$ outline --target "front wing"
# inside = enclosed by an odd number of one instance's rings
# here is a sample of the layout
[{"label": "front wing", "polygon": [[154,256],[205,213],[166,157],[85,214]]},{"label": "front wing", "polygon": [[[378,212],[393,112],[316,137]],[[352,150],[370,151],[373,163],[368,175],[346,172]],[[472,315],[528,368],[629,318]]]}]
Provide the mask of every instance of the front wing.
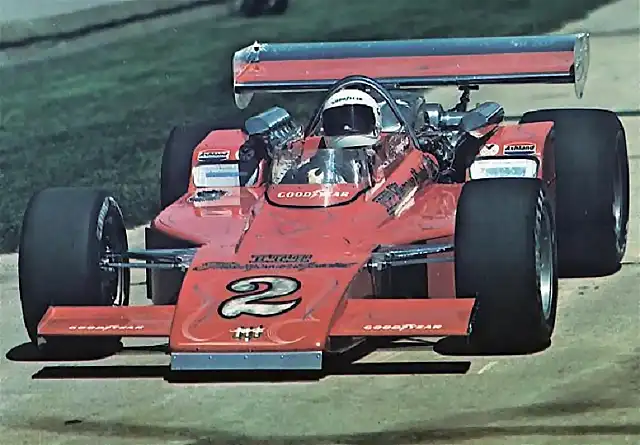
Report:
[{"label": "front wing", "polygon": [[[475,302],[475,298],[441,299],[354,299],[348,301],[330,329],[329,337],[429,337],[466,336],[469,332],[469,325]],[[38,332],[42,337],[55,336],[169,337],[174,317],[175,306],[99,307],[67,307],[60,306],[49,308],[39,325]],[[249,346],[245,352],[170,352],[172,371],[199,370],[321,370],[324,350],[251,352]]]}]

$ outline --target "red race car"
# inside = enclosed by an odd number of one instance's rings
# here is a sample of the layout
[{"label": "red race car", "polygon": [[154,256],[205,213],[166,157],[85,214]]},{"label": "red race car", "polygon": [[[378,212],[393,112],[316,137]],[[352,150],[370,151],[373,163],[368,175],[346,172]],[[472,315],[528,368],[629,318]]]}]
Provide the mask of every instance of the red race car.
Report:
[{"label": "red race car", "polygon": [[[505,125],[502,105],[488,101],[469,109],[470,93],[481,84],[573,83],[580,98],[588,68],[588,34],[573,35],[296,44],[255,44],[236,52],[233,63],[236,104],[245,108],[255,93],[320,91],[326,94],[304,128],[278,106],[247,119],[243,128],[221,128],[211,124],[174,128],[165,147],[161,175],[161,211],[146,230],[146,249],[129,249],[120,207],[107,191],[77,188],[49,188],[34,195],[26,209],[19,255],[20,292],[27,333],[44,354],[69,353],[75,356],[118,347],[121,337],[167,337],[172,370],[320,370],[325,359],[365,342],[417,337],[461,337],[480,354],[535,352],[550,345],[556,317],[559,277],[611,274],[619,268],[625,251],[629,212],[628,161],[624,129],[614,112],[591,109],[553,109],[528,112],[517,123]],[[146,267],[148,306],[129,306],[130,268]],[[426,101],[422,90],[436,86],[459,86],[462,99],[451,109]]]}]

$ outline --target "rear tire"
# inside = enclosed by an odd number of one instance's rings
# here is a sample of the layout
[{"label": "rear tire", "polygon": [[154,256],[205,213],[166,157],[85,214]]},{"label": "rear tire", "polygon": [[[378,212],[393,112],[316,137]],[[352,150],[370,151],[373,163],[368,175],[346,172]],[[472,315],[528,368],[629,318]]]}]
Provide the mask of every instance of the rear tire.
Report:
[{"label": "rear tire", "polygon": [[629,214],[629,169],[625,131],[618,117],[611,111],[595,109],[550,109],[529,112],[522,116],[521,123],[554,121],[556,175],[556,208],[557,216],[559,269],[561,277],[578,277],[608,275],[619,269],[626,250]]},{"label": "rear tire", "polygon": [[174,127],[171,131],[165,146],[162,159],[160,179],[160,201],[161,209],[164,209],[170,205],[182,196],[187,193],[191,174],[192,158],[195,149],[201,141],[205,139],[207,135],[215,129],[213,125],[206,123]]},{"label": "rear tire", "polygon": [[502,178],[477,180],[465,183],[457,207],[455,234],[455,270],[456,292],[459,297],[475,297],[477,301],[471,324],[470,341],[474,350],[481,354],[528,354],[548,347],[555,325],[557,298],[557,281],[555,231],[552,208],[538,179]]},{"label": "rear tire", "polygon": [[63,356],[71,358],[84,358],[115,352],[120,346],[120,338],[108,337],[58,337],[40,338],[37,333],[38,324],[50,306],[97,306],[128,305],[130,280],[129,270],[104,271],[100,266],[100,260],[106,251],[121,252],[128,250],[127,236],[121,211],[115,200],[105,191],[83,188],[49,188],[36,193],[31,199],[24,214],[18,260],[20,295],[25,326],[31,342],[48,356]]},{"label": "rear tire", "polygon": [[[234,125],[222,126],[215,126],[209,123],[200,123],[175,127],[171,130],[163,153],[160,178],[160,205],[162,211],[187,193],[191,176],[193,154],[196,148],[213,130],[234,128]],[[147,295],[155,305],[168,305],[175,304],[177,300],[177,295],[184,277],[184,272],[177,270],[146,269]],[[146,249],[170,249],[189,248],[194,246],[190,242],[173,238],[154,229],[147,230]]]},{"label": "rear tire", "polygon": [[213,131],[240,128],[235,122],[241,119],[230,118],[227,125],[215,125],[208,123],[202,123],[179,126],[172,129],[166,142],[162,158],[160,178],[160,205],[163,210],[187,193],[191,177],[192,157],[197,146]]}]

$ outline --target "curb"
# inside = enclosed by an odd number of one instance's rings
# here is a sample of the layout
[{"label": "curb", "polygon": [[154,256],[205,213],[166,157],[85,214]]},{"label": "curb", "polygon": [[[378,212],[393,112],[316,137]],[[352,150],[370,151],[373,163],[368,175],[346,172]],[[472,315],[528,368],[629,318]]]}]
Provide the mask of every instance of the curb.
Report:
[{"label": "curb", "polygon": [[224,3],[226,0],[147,0],[143,1],[130,1],[101,6],[55,16],[27,21],[18,20],[4,23],[0,23],[0,51],[21,48],[45,42],[54,42],[82,37],[92,33],[107,30],[142,21],[169,16],[212,5]]}]

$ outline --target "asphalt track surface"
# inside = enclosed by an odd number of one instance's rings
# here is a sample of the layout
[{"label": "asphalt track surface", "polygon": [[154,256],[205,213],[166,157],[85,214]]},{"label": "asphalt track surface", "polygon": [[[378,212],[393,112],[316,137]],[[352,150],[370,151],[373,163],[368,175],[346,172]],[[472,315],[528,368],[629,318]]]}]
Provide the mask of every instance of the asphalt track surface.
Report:
[{"label": "asphalt track surface", "polygon": [[[168,359],[130,341],[128,354],[99,363],[47,364],[11,361],[3,356],[0,362],[0,444],[95,445],[222,445],[347,444],[370,445],[433,444],[550,444],[611,445],[640,443],[640,224],[639,208],[640,196],[639,68],[638,2],[624,0],[593,15],[582,24],[568,25],[567,30],[586,28],[593,31],[591,68],[584,100],[574,99],[570,86],[486,88],[473,98],[478,101],[492,99],[503,103],[511,115],[530,109],[559,106],[603,107],[620,111],[627,134],[630,158],[632,211],[628,250],[622,270],[612,277],[562,281],[557,329],[551,349],[529,357],[444,357],[427,350],[380,351],[362,361],[382,363],[376,367],[355,367],[350,375],[331,376],[318,383],[265,385],[243,384],[171,385],[158,376]],[[28,360],[30,352],[20,316],[15,255],[0,256],[0,349],[14,359]],[[140,284],[135,289],[134,302],[145,304]],[[451,95],[438,90],[432,94],[434,100]],[[405,364],[414,361],[422,362],[418,367]],[[131,235],[139,242],[140,230]],[[121,365],[118,369],[99,367]],[[631,24],[621,28],[621,20]],[[138,274],[133,283],[143,280]]]}]

